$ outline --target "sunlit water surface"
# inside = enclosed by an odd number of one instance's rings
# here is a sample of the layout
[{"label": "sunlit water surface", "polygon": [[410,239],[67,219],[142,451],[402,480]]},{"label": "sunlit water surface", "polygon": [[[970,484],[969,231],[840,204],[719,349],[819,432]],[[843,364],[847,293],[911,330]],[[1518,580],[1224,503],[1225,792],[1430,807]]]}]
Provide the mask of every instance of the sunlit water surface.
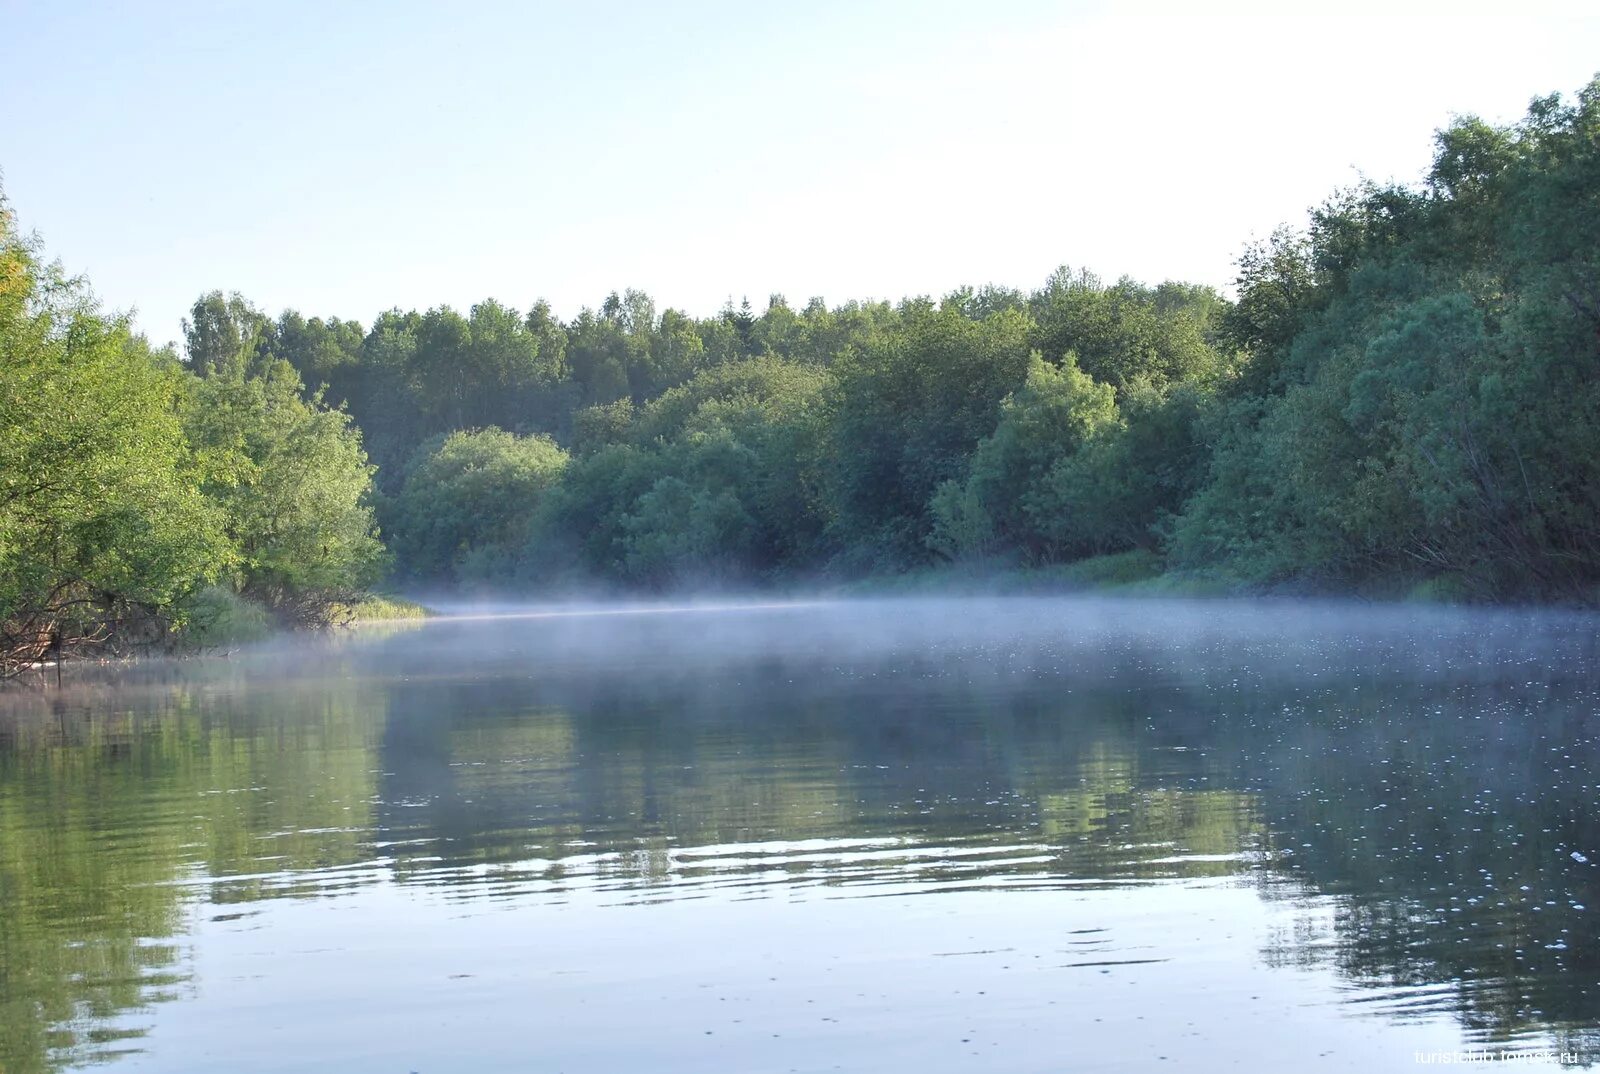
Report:
[{"label": "sunlit water surface", "polygon": [[1319,605],[1058,600],[860,602],[592,616],[465,618],[210,661],[148,666],[0,697],[0,1071],[17,1074],[98,1063],[149,1071],[728,1071],[1409,1070],[1449,1052],[1516,1057],[1518,1069],[1589,1065],[1600,1057],[1600,825],[1597,821],[1597,620],[1577,615],[1426,611]]}]

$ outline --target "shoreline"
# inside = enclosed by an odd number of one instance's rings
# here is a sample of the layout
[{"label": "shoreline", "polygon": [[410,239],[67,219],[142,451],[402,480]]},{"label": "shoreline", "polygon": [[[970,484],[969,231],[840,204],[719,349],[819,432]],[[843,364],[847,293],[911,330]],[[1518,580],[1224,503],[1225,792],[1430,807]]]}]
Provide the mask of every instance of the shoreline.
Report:
[{"label": "shoreline", "polygon": [[373,603],[372,608],[395,606],[416,611],[394,616],[358,615],[317,631],[275,627],[265,634],[227,643],[177,644],[170,648],[61,661],[58,668],[66,680],[59,683],[57,662],[46,662],[0,682],[0,699],[106,683],[134,670],[229,662],[237,655],[312,648],[364,631],[401,631],[429,624],[737,613],[855,603],[1008,600],[1066,600],[1254,604],[1268,610],[1294,602],[1303,604],[1308,615],[1355,606],[1378,612],[1442,612],[1496,614],[1550,614],[1582,618],[1600,613],[1593,604],[1442,600],[1330,590],[1315,592],[1225,586],[1209,578],[1202,587],[1190,579],[1161,573],[1135,580],[1086,585],[1057,570],[1016,568],[985,573],[935,568],[803,590],[749,590],[696,594],[611,594],[486,602],[464,598],[457,605],[448,600],[427,604],[389,596]]}]

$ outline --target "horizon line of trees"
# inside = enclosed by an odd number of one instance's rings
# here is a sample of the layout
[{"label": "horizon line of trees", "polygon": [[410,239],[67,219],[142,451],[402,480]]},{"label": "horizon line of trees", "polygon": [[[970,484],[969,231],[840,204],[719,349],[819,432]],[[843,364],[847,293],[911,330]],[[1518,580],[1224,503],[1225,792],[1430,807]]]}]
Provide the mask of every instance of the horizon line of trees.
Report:
[{"label": "horizon line of trees", "polygon": [[[123,603],[173,610],[216,581],[298,619],[381,576],[409,586],[521,589],[762,585],[960,563],[991,570],[1133,553],[1174,571],[1207,572],[1238,586],[1352,588],[1377,578],[1471,599],[1594,600],[1600,576],[1600,78],[1567,103],[1551,95],[1506,128],[1463,117],[1437,134],[1434,163],[1421,186],[1361,184],[1244,251],[1232,302],[1211,287],[1169,281],[1154,287],[1063,268],[1032,292],[992,286],[900,301],[745,305],[698,319],[627,290],[563,323],[541,302],[524,313],[498,303],[382,313],[373,324],[260,312],[239,295],[203,295],[184,324],[184,356],[150,347],[9,229],[0,238],[0,348],[9,370],[0,410],[0,619],[26,635],[66,597],[111,613]],[[107,458],[74,470],[91,442]],[[67,407],[100,391],[104,405]]]}]

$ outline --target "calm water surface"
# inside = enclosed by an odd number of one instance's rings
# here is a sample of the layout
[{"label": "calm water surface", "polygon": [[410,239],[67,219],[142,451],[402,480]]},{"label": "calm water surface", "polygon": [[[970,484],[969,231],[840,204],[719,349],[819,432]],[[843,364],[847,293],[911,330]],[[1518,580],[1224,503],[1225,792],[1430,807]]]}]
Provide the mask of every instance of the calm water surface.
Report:
[{"label": "calm water surface", "polygon": [[1433,1053],[1487,1049],[1525,1069],[1590,1066],[1600,1057],[1600,690],[1595,619],[1576,615],[1422,611],[1317,605],[1059,600],[863,602],[595,616],[454,619],[215,661],[145,666],[102,681],[0,695],[0,1072],[15,1074],[99,1065],[146,1071],[739,1071],[1414,1070]]}]

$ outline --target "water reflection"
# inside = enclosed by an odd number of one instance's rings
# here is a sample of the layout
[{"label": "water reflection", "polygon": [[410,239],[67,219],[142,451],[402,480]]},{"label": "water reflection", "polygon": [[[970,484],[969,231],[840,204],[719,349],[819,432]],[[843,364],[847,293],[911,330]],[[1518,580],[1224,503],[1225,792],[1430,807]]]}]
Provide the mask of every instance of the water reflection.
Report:
[{"label": "water reflection", "polygon": [[[1337,975],[1344,1012],[1387,1027],[1455,1019],[1466,1041],[1558,1046],[1587,1062],[1600,1052],[1600,941],[1591,914],[1598,910],[1594,626],[1587,618],[1229,606],[1003,601],[830,607],[635,619],[450,622],[334,648],[292,648],[226,664],[144,669],[114,682],[10,699],[0,735],[0,1069],[45,1072],[138,1050],[163,1013],[230,986],[194,973],[195,960],[255,928],[254,916],[277,905],[392,907],[391,894],[427,893],[414,927],[441,929],[455,907],[662,907],[876,899],[907,908],[932,895],[980,896],[1001,920],[1037,892],[1139,892],[1197,907],[1221,890],[1242,891],[1276,916],[1247,957],[1282,974]],[[1004,958],[1050,957],[1057,966],[1169,973],[1178,938],[1153,910],[1121,935],[1045,936]],[[900,972],[936,978],[960,951],[928,951]],[[316,974],[313,955],[276,952],[273,963],[289,980]],[[852,901],[826,920],[848,930],[874,912]],[[375,967],[363,982],[377,1002],[401,1003]]]}]

